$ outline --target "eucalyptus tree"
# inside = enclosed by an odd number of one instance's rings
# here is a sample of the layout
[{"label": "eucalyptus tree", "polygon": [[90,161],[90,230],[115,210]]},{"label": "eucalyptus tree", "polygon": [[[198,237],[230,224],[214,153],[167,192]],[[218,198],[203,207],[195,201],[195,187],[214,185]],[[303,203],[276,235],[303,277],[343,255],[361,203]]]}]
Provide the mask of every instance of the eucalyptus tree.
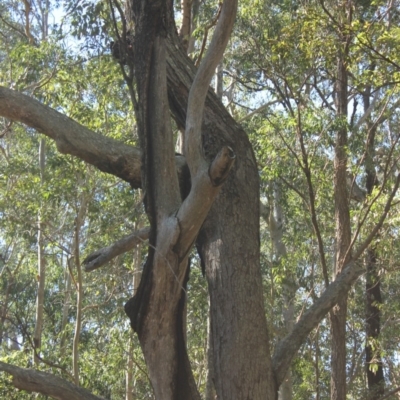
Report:
[{"label": "eucalyptus tree", "polygon": [[[10,120],[22,122],[50,138],[61,153],[72,155],[144,191],[144,204],[151,228],[135,232],[112,245],[93,252],[86,259],[86,270],[93,270],[132,247],[140,239],[149,238],[148,253],[139,287],[134,297],[126,302],[125,309],[138,336],[156,399],[200,399],[186,347],[183,317],[189,267],[188,258],[195,242],[205,269],[210,297],[211,335],[216,393],[220,399],[275,399],[295,355],[310,333],[339,301],[345,298],[352,285],[364,271],[359,262],[360,257],[382,227],[391,208],[400,182],[399,175],[386,184],[376,218],[370,221],[362,240],[351,242],[352,252],[343,244],[339,259],[340,271],[333,282],[329,282],[324,250],[319,255],[326,288],[322,289],[285,337],[278,342],[272,356],[265,314],[260,263],[259,214],[259,173],[250,139],[208,87],[230,37],[237,6],[236,0],[226,0],[219,12],[217,25],[207,51],[196,69],[177,36],[171,2],[160,0],[128,1],[126,19],[122,15],[117,40],[125,55],[121,67],[135,111],[140,149],[105,134],[98,133],[25,94],[4,87],[0,88],[0,115]],[[279,100],[291,113],[289,120],[296,133],[300,152],[291,152],[299,164],[307,190],[306,202],[309,206],[319,249],[324,244],[319,229],[315,194],[306,139],[316,142],[318,135],[301,130],[303,98],[287,84],[290,72],[302,74],[303,64],[285,65],[284,59],[278,69],[261,69],[277,90],[285,89]],[[20,368],[2,361],[0,369],[13,375],[15,387],[63,399],[98,397],[54,375]],[[345,171],[347,155],[339,139],[336,166],[336,204],[337,220],[336,231],[341,241],[341,217],[347,218],[349,213]],[[342,114],[336,118],[335,108],[331,106],[328,114],[336,124],[322,124],[322,132],[329,131],[327,141],[344,132],[345,122]],[[179,129],[185,131],[184,154],[175,156],[171,112]],[[265,51],[267,62],[279,59],[279,46],[289,45],[281,40],[275,54]],[[81,34],[91,34],[90,17]],[[298,24],[299,31],[307,20],[305,12]],[[271,12],[271,20],[276,9],[264,7],[261,13]],[[90,122],[83,111],[81,121],[90,126]],[[323,80],[323,90],[328,90],[329,79]],[[340,73],[346,73],[343,62],[339,65]],[[104,360],[104,371],[112,360]],[[296,85],[299,77],[293,76],[292,84]],[[96,130],[105,131],[104,126],[94,126]],[[345,202],[343,212],[338,200]],[[323,100],[332,101],[329,93]],[[319,59],[308,54],[317,64]],[[338,52],[329,55],[335,60]],[[318,44],[321,56],[322,40]],[[122,10],[116,2],[116,10]]]},{"label": "eucalyptus tree", "polygon": [[[324,285],[328,288],[333,265],[336,274],[342,269],[344,255],[349,256],[358,234],[365,235],[360,229],[363,222],[352,223],[350,216],[353,212],[361,212],[359,202],[365,202],[366,192],[371,193],[367,186],[359,191],[358,183],[365,184],[363,173],[367,156],[364,149],[379,146],[371,143],[376,128],[382,133],[380,146],[389,146],[395,153],[397,148],[384,122],[388,118],[394,120],[397,101],[396,77],[397,73],[396,61],[390,57],[390,46],[396,46],[396,35],[392,29],[398,11],[392,3],[338,3],[310,2],[300,5],[296,2],[261,2],[255,8],[245,6],[236,39],[237,54],[233,57],[229,73],[247,91],[263,91],[267,108],[263,105],[248,115],[252,118],[257,114],[264,117],[272,127],[259,127],[254,140],[261,144],[259,152],[271,152],[264,157],[267,171],[276,160],[284,166],[275,173],[307,206],[320,258],[318,265],[322,272]],[[345,331],[347,306],[344,296],[331,312],[332,346],[332,370],[331,397],[344,399],[346,395],[346,335]],[[372,380],[376,383],[382,373],[367,361],[367,371],[373,393]],[[267,24],[253,22],[264,12],[269,16]],[[272,132],[280,136],[280,140],[266,136],[264,140],[259,134]],[[395,156],[386,164],[389,169],[396,164]],[[364,125],[373,115],[373,122],[367,130]],[[368,283],[369,292],[372,286],[378,291],[376,276],[374,284]],[[367,100],[367,107],[362,111],[358,105]],[[290,156],[297,162],[297,167],[291,168]],[[371,166],[364,170],[366,176],[371,174]],[[379,307],[376,303],[373,307],[375,318]],[[336,220],[336,228],[328,223]],[[380,357],[375,351],[375,361]],[[337,209],[333,209],[332,198]],[[273,176],[268,170],[266,175]],[[266,143],[268,151],[263,149]]]}]

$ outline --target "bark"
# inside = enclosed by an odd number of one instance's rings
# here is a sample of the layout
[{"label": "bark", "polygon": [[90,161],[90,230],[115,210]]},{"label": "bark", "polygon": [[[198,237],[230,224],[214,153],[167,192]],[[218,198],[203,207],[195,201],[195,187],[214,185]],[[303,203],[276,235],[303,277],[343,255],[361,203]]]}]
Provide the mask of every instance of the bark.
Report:
[{"label": "bark", "polygon": [[[215,384],[214,361],[214,354],[212,344],[212,337],[211,320],[209,312],[207,323],[207,343],[206,348],[207,366],[206,387],[205,400],[215,400],[216,398]],[[209,304],[210,307],[210,301]]]},{"label": "bark", "polygon": [[223,62],[220,62],[217,67],[215,75],[215,92],[219,100],[220,99],[221,100],[223,96]]},{"label": "bark", "polygon": [[[126,376],[126,400],[134,400],[134,392],[133,367],[134,363],[133,356],[134,358],[133,350],[134,346],[133,339],[133,331],[129,337],[128,352],[128,356]],[[142,259],[141,254],[142,246],[142,242],[139,242],[136,247],[134,254],[133,261],[133,265],[134,269],[132,285],[133,287],[133,293],[136,293],[141,279],[142,271]],[[139,231],[143,230],[138,228],[138,232]],[[141,224],[139,222],[139,228],[140,228]],[[148,230],[147,226],[145,229]]]},{"label": "bark", "polygon": [[[213,205],[197,239],[198,247],[205,265],[211,300],[211,309],[212,337],[214,348],[215,381],[218,395],[221,399],[260,398],[275,398],[277,392],[269,353],[268,335],[264,310],[259,255],[259,182],[258,171],[253,151],[246,134],[240,126],[236,123],[210,89],[207,96],[202,131],[204,157],[212,158],[221,146],[226,144],[232,147],[237,155],[235,165],[231,174]],[[193,64],[181,50],[174,34],[170,32],[167,43],[168,87],[179,89],[169,91],[169,103],[175,119],[179,127],[184,127],[186,118],[185,107],[189,90],[195,71]],[[233,387],[236,380],[241,382],[240,387]]]},{"label": "bark", "polygon": [[101,398],[92,394],[86,390],[78,387],[62,378],[48,373],[22,368],[2,362],[0,362],[0,370],[12,375],[13,377],[12,383],[16,388],[30,392],[37,392],[55,399],[62,400],[101,400]]},{"label": "bark", "polygon": [[[211,336],[212,335],[211,322],[211,316],[209,311],[207,318],[207,342],[206,349],[207,365],[206,388],[205,400],[213,400],[216,398],[215,383],[214,360],[214,353],[212,345],[213,344]],[[223,70],[221,61],[218,65],[215,76],[215,92],[217,97],[220,101],[222,100],[223,90],[222,74]],[[210,309],[210,299],[208,299],[208,304]],[[205,273],[204,267],[202,273]]]},{"label": "bark", "polygon": [[[134,298],[126,304],[125,309],[138,335],[149,372],[156,398],[163,399],[200,399],[195,383],[186,350],[183,328],[183,317],[185,298],[185,290],[188,274],[188,253],[215,197],[219,191],[218,185],[222,183],[232,164],[233,158],[229,149],[222,150],[208,170],[200,166],[192,177],[191,191],[182,204],[174,162],[174,150],[172,130],[170,122],[167,92],[165,30],[165,25],[168,21],[166,5],[159,1],[148,2],[149,9],[143,4],[133,3],[132,7],[135,20],[135,55],[142,61],[135,64],[135,76],[138,93],[139,105],[136,111],[139,124],[139,134],[143,156],[143,182],[146,193],[146,209],[151,225],[149,253],[140,285]],[[189,140],[193,140],[195,136],[188,134]]]},{"label": "bark", "polygon": [[[382,304],[382,298],[380,288],[380,278],[378,273],[376,249],[370,247],[367,251],[366,298],[366,356],[365,354],[367,381],[368,383],[369,400],[378,400],[384,393],[384,377],[382,359],[379,350],[379,346],[376,346],[376,342],[379,340],[380,332],[380,307]],[[377,370],[371,370],[371,364],[377,364]],[[378,347],[378,353],[374,348]]]},{"label": "bark", "polygon": [[137,149],[92,131],[86,128],[64,115],[27,96],[0,86],[0,115],[9,119],[21,122],[44,134],[55,141],[58,149],[61,153],[75,156],[95,166],[100,170],[114,175],[130,183],[134,187],[140,186],[141,152]]}]

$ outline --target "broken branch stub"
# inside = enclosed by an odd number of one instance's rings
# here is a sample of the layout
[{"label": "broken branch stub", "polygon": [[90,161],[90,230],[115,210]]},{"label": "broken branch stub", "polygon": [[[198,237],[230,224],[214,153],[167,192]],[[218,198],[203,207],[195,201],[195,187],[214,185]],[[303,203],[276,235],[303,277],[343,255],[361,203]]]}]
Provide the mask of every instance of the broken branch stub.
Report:
[{"label": "broken branch stub", "polygon": [[232,148],[228,146],[224,146],[217,155],[214,160],[211,164],[209,168],[209,176],[211,181],[214,186],[220,186],[227,178],[236,158],[236,156]]}]

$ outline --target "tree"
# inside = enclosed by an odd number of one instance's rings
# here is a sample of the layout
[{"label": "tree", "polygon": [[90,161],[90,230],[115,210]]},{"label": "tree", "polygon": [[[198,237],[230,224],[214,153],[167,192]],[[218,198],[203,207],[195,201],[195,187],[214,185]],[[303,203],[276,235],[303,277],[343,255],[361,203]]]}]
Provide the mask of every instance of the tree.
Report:
[{"label": "tree", "polygon": [[[94,132],[28,96],[3,87],[0,91],[0,114],[9,119],[22,122],[53,139],[60,152],[73,155],[105,172],[118,176],[136,188],[142,187],[145,193],[145,205],[150,224],[150,231],[141,232],[141,236],[149,235],[148,255],[136,296],[127,302],[125,309],[139,338],[156,398],[165,399],[195,399],[199,397],[186,350],[183,320],[189,253],[195,241],[205,268],[210,296],[211,336],[214,358],[214,376],[217,395],[222,399],[274,399],[296,353],[309,334],[341,299],[345,298],[351,286],[364,271],[359,265],[359,258],[380,230],[392,205],[400,180],[398,175],[389,189],[379,216],[361,242],[350,256],[348,238],[343,243],[340,272],[276,347],[272,358],[265,315],[261,279],[259,225],[259,174],[252,147],[246,134],[208,87],[231,34],[237,2],[233,0],[225,0],[209,49],[197,70],[186,54],[176,34],[171,3],[160,0],[142,1],[127,4],[130,15],[128,22],[134,23],[133,49],[126,49],[128,66],[122,68],[135,107],[140,143],[140,150]],[[51,377],[1,364],[0,368],[14,375],[16,387],[32,390],[29,381],[17,378],[29,373],[38,382],[37,391],[61,398],[72,398],[67,392],[55,391],[42,381]],[[339,120],[337,154],[335,192],[340,198],[340,190],[346,194],[344,122]],[[99,267],[101,263],[129,248],[134,237],[127,237],[114,245],[92,254],[87,260],[87,270]],[[178,127],[185,130],[184,157],[175,155],[170,110]],[[303,145],[303,168],[312,194],[306,150]],[[122,20],[121,46],[127,43],[128,25]],[[343,73],[344,63],[339,57],[338,69]],[[90,398],[88,394],[81,392],[80,398]],[[303,132],[299,131],[299,142],[303,141]],[[349,217],[347,208],[343,214]]]}]

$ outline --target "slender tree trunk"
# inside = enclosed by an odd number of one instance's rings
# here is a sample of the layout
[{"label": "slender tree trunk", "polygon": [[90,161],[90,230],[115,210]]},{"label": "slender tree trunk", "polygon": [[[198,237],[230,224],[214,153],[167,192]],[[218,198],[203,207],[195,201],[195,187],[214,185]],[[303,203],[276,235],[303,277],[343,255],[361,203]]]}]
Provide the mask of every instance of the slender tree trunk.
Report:
[{"label": "slender tree trunk", "polygon": [[195,49],[195,39],[193,35],[192,36],[193,31],[197,28],[197,21],[199,10],[200,0],[192,0],[192,4],[191,25],[191,34],[189,40],[187,52],[189,54],[193,53]]},{"label": "slender tree trunk", "polygon": [[191,20],[192,4],[192,0],[181,0],[181,4],[182,22],[181,27],[179,33],[180,39],[181,37],[183,47],[186,51],[188,50],[189,42],[191,35]]},{"label": "slender tree trunk", "polygon": [[[126,376],[126,400],[134,400],[133,373],[133,338],[132,332],[129,339],[128,350],[128,356]],[[134,252],[133,263],[134,268],[133,279],[133,291],[135,294],[138,289],[142,274],[142,258],[141,254],[142,250],[142,243],[140,242],[137,246]],[[135,226],[135,230],[142,228],[142,224],[140,223]]]},{"label": "slender tree trunk", "polygon": [[134,399],[133,388],[133,345],[132,334],[131,334],[128,341],[128,350],[127,348],[128,355],[127,366],[126,375],[126,383],[125,387],[126,391],[125,399],[128,400],[132,400]]},{"label": "slender tree trunk", "polygon": [[[380,353],[373,350],[380,347],[373,343],[379,341],[380,329],[380,317],[381,313],[380,308],[382,304],[381,283],[378,271],[377,260],[378,256],[375,248],[371,246],[367,249],[366,262],[366,349],[366,370],[369,396],[368,400],[378,400],[384,393],[384,378],[382,360]],[[377,185],[377,180],[374,162],[376,125],[371,122],[369,117],[367,123],[368,133],[367,152],[365,161],[366,179],[366,187],[368,195],[371,195],[373,190]],[[364,112],[370,107],[370,88],[367,88],[363,98],[364,102]],[[372,363],[377,366],[376,370],[371,369]]]},{"label": "slender tree trunk", "polygon": [[215,76],[215,92],[217,96],[220,100],[222,100],[223,92],[223,61],[221,61],[218,65]]},{"label": "slender tree trunk", "polygon": [[65,351],[65,345],[67,334],[65,330],[68,320],[68,316],[71,300],[71,282],[72,280],[70,271],[70,267],[68,264],[69,260],[67,258],[65,268],[65,290],[63,308],[62,312],[61,329],[61,334],[62,334],[60,342],[60,353],[62,358]]},{"label": "slender tree trunk", "polygon": [[[13,277],[10,273],[10,279],[8,279],[6,288],[3,299],[3,303],[1,308],[0,323],[0,346],[3,342],[3,338],[5,329],[5,325],[8,309],[8,302],[11,288],[14,283],[13,282]],[[2,263],[0,262],[0,270],[3,270],[2,265]],[[0,257],[0,261],[3,259],[1,258]]]},{"label": "slender tree trunk", "polygon": [[83,284],[81,264],[80,261],[80,230],[84,222],[87,206],[88,199],[83,192],[80,197],[79,207],[75,221],[75,227],[73,247],[74,257],[74,262],[76,269],[76,283],[77,287],[76,312],[76,319],[73,343],[73,373],[75,385],[79,386],[79,348],[82,319]]},{"label": "slender tree trunk", "polygon": [[[350,259],[348,252],[351,241],[349,204],[349,197],[346,180],[347,158],[347,116],[348,98],[347,94],[348,80],[346,66],[346,61],[348,52],[349,38],[344,35],[341,38],[341,46],[339,50],[337,69],[336,88],[336,109],[339,126],[336,137],[334,165],[334,183],[336,246],[335,269],[334,273],[336,277],[341,272],[343,267]],[[347,305],[347,295],[342,297],[330,313],[332,346],[331,344],[331,367],[332,371],[331,380],[331,400],[346,400],[346,327]]]},{"label": "slender tree trunk", "polygon": [[[211,324],[210,312],[209,311],[207,321],[207,341],[206,350],[207,366],[206,387],[205,400],[215,400],[216,398],[214,368],[214,357],[212,345],[211,334],[212,333]],[[210,307],[210,301],[209,304]]]},{"label": "slender tree trunk", "polygon": [[[287,254],[286,246],[283,240],[283,213],[281,205],[281,190],[277,182],[273,182],[273,204],[270,211],[270,231],[273,247],[274,263],[281,263],[283,258],[285,258]],[[294,324],[294,307],[293,303],[295,283],[292,281],[290,276],[286,276],[283,286],[283,307],[282,312],[285,325],[285,336],[292,331]],[[293,392],[291,368],[287,372],[283,382],[279,388],[279,400],[291,400]]]},{"label": "slender tree trunk", "polygon": [[[36,316],[34,333],[33,338],[34,345],[33,356],[34,363],[36,364],[40,361],[37,356],[40,352],[43,322],[44,299],[46,272],[46,264],[44,252],[44,239],[43,232],[44,224],[42,220],[42,210],[39,211],[38,220],[37,247],[38,251],[38,285],[36,303]],[[41,185],[43,185],[45,169],[45,139],[41,139],[39,147],[39,162]],[[41,204],[40,208],[42,208]]]},{"label": "slender tree trunk", "polygon": [[319,327],[317,327],[315,337],[315,400],[319,400],[321,399],[320,392],[320,382],[319,361],[320,357],[319,336]]}]

